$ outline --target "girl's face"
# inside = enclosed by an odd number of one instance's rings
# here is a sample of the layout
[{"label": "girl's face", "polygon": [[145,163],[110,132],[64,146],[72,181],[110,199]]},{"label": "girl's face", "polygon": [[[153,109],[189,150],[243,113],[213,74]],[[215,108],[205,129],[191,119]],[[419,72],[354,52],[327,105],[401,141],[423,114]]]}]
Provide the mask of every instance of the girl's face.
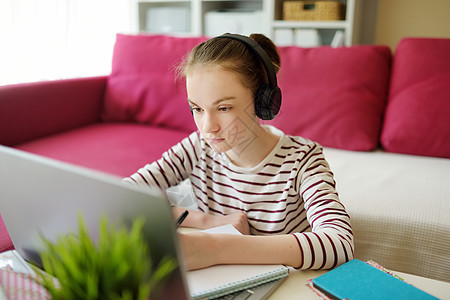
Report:
[{"label": "girl's face", "polygon": [[256,128],[259,124],[254,111],[254,102],[253,95],[250,89],[243,85],[240,75],[234,72],[228,71],[213,65],[201,65],[195,67],[186,77],[186,81],[189,104],[192,108],[194,119],[197,127],[208,144],[216,151],[220,153],[226,153],[234,157],[238,156],[249,147],[251,148],[252,141],[256,138]]}]

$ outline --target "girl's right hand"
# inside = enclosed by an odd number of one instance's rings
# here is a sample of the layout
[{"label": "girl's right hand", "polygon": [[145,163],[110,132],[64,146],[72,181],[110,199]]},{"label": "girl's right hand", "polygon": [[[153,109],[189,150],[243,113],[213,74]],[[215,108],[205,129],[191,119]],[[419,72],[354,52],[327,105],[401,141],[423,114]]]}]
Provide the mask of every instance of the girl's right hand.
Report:
[{"label": "girl's right hand", "polygon": [[249,235],[250,233],[250,229],[247,217],[244,213],[240,212],[236,213],[235,213],[223,216],[211,216],[210,214],[211,220],[211,227],[214,227],[229,224],[233,225],[236,229],[244,235]]},{"label": "girl's right hand", "polygon": [[[250,229],[248,220],[245,214],[241,212],[231,214],[223,216],[217,215],[211,215],[200,211],[188,210],[189,214],[181,226],[191,227],[201,229],[206,229],[210,228],[229,224],[233,225],[236,229],[244,235],[250,235]],[[185,209],[177,207],[172,208],[175,221],[181,215]]]}]

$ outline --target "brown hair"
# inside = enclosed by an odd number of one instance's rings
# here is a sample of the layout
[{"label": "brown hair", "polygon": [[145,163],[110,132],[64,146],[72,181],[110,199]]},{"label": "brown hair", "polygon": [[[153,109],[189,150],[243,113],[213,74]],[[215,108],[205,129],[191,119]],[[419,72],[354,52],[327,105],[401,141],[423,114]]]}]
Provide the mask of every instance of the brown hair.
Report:
[{"label": "brown hair", "polygon": [[[268,82],[267,75],[260,58],[243,43],[237,40],[224,38],[213,38],[196,46],[189,54],[178,68],[180,75],[187,76],[196,66],[210,64],[218,66],[226,70],[238,73],[242,79],[242,83],[247,87],[255,94],[258,88],[264,83]],[[249,37],[259,44],[267,54],[271,60],[276,72],[280,69],[280,57],[277,48],[273,42],[263,34],[251,34]]]}]

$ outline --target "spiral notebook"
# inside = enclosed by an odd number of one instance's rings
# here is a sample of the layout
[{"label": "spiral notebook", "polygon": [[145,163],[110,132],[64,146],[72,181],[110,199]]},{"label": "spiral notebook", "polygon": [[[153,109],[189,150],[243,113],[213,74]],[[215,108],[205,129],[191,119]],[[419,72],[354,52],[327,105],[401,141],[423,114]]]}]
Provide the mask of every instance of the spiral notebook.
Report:
[{"label": "spiral notebook", "polygon": [[[212,299],[261,285],[265,283],[277,280],[288,276],[288,268],[282,265],[219,265],[206,268],[187,272],[187,280],[192,299]],[[217,233],[240,234],[232,225],[226,225],[204,231],[210,233]]]}]

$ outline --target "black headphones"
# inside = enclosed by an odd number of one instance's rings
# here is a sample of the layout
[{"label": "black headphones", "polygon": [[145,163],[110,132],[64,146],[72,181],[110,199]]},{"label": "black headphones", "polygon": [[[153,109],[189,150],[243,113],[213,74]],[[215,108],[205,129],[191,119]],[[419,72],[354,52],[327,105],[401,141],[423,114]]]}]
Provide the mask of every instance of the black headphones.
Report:
[{"label": "black headphones", "polygon": [[215,38],[227,38],[237,40],[243,43],[260,58],[267,74],[268,82],[261,85],[258,89],[255,95],[255,112],[258,118],[265,120],[272,120],[279,112],[281,104],[281,91],[277,84],[276,72],[270,58],[267,54],[257,42],[248,37],[243,35],[226,33]]}]

